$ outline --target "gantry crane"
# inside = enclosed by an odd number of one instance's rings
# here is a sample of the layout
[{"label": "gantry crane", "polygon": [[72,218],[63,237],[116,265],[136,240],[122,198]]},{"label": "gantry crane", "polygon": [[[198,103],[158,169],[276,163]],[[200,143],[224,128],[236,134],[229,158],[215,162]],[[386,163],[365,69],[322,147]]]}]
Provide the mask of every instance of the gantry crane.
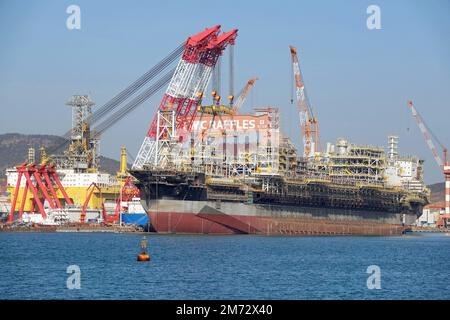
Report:
[{"label": "gantry crane", "polygon": [[[319,133],[318,122],[314,115],[306,92],[302,75],[300,69],[297,53],[297,49],[293,46],[289,46],[290,48],[294,79],[294,83],[296,90],[296,96],[297,104],[300,120],[301,136],[303,143],[303,157],[312,157],[319,148]],[[292,99],[290,103],[293,103]]]},{"label": "gantry crane", "polygon": [[[414,106],[413,102],[410,99],[407,104],[411,111],[413,116],[416,120],[418,126],[423,135],[425,140],[428,147],[432,153],[436,163],[443,172],[445,179],[445,214],[440,216],[436,226],[444,226],[446,219],[450,219],[450,164],[447,160],[447,148],[443,144],[426,124],[423,119]],[[441,158],[432,139],[432,137],[436,141],[442,150],[443,158]]]},{"label": "gantry crane", "polygon": [[[57,175],[55,166],[52,164],[47,164],[44,162],[38,165],[26,162],[16,167],[18,174],[16,185],[13,198],[8,222],[12,223],[14,219],[14,215],[17,203],[19,200],[21,203],[18,218],[20,219],[23,214],[28,191],[32,192],[31,207],[30,213],[35,211],[35,206],[37,206],[43,218],[47,219],[47,214],[44,207],[44,201],[47,201],[51,208],[52,209],[62,209],[62,204],[56,192],[56,186],[62,194],[65,200],[68,205],[73,205],[72,201],[67,194]],[[21,186],[21,181],[22,177],[26,179],[26,184],[23,193],[19,196],[19,190]],[[34,181],[31,180],[33,176]]]}]

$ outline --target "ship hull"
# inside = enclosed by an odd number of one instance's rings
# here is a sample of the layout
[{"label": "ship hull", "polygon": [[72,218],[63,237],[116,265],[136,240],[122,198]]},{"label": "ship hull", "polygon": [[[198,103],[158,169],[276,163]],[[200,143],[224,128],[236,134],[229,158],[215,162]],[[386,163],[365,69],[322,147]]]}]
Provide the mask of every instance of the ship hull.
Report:
[{"label": "ship hull", "polygon": [[152,200],[151,205],[146,208],[151,222],[150,230],[159,233],[206,234],[223,234],[294,235],[369,235],[380,236],[401,235],[406,230],[402,221],[406,218],[400,214],[381,212],[352,211],[326,208],[311,208],[248,204],[240,203],[224,203],[218,204],[211,201],[189,201],[166,199]]}]

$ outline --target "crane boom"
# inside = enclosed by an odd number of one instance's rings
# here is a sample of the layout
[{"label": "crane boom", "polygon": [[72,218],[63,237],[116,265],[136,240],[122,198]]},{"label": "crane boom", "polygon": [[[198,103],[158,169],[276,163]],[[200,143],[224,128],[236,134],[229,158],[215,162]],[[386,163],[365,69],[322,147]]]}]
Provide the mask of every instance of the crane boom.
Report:
[{"label": "crane boom", "polygon": [[248,81],[242,92],[239,96],[236,103],[233,108],[232,111],[233,114],[236,114],[239,109],[243,104],[244,103],[249,92],[254,85],[258,78],[253,78],[249,80]]},{"label": "crane boom", "polygon": [[[410,99],[407,104],[411,111],[417,123],[419,128],[423,135],[428,146],[431,151],[436,162],[441,169],[444,175],[445,181],[445,215],[441,215],[437,224],[438,228],[441,223],[442,223],[442,219],[447,219],[450,215],[450,165],[447,161],[447,149],[440,141],[432,132],[428,127],[414,106],[412,101]],[[442,149],[443,155],[443,159],[440,157],[432,140],[431,137],[435,137],[434,138]]]},{"label": "crane boom", "polygon": [[[142,168],[145,164],[164,165],[166,157],[161,156],[162,148],[166,149],[163,153],[168,154],[170,147],[168,143],[160,142],[169,136],[174,137],[175,132],[179,142],[184,141],[190,131],[205,90],[218,59],[228,45],[234,45],[238,30],[234,29],[230,31],[221,33],[220,25],[216,25],[188,38],[184,45],[184,52],[177,66],[148,131],[136,157],[133,168]],[[168,118],[164,121],[160,121],[160,114],[169,111],[173,112],[172,119]]]},{"label": "crane boom", "polygon": [[428,129],[419,113],[418,113],[411,100],[408,101],[408,106],[410,109],[414,118],[415,118],[418,126],[420,130],[423,135],[428,147],[432,153],[434,158],[436,162],[441,169],[444,165],[444,161],[447,162],[446,161],[446,155],[447,151],[445,147],[442,146],[444,155],[444,160],[445,161],[442,160],[438,153],[434,143],[431,137]]},{"label": "crane boom", "polygon": [[304,157],[312,156],[317,150],[319,142],[319,137],[318,122],[315,118],[308,98],[306,92],[302,75],[300,69],[297,53],[297,49],[293,46],[289,46],[290,48],[294,79],[294,83],[296,90],[296,94],[297,106],[299,114],[300,122],[301,135],[303,143],[303,153]]}]

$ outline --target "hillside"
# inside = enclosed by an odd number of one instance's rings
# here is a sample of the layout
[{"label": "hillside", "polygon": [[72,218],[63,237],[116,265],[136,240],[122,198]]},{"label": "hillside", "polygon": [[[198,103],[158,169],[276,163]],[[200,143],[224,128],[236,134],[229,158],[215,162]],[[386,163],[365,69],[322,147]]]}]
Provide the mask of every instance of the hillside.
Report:
[{"label": "hillside", "polygon": [[436,183],[428,186],[430,188],[431,192],[431,197],[430,202],[433,203],[437,202],[444,201],[444,182],[440,183]]},{"label": "hillside", "polygon": [[[39,148],[43,146],[47,149],[50,149],[61,144],[65,140],[59,136],[49,135],[29,135],[14,133],[9,133],[7,134],[0,134],[0,185],[4,186],[5,180],[5,169],[26,161],[29,146],[35,148],[36,152],[36,157],[39,157]],[[119,167],[119,162],[113,159],[101,156],[100,157],[100,169],[114,175]]]}]

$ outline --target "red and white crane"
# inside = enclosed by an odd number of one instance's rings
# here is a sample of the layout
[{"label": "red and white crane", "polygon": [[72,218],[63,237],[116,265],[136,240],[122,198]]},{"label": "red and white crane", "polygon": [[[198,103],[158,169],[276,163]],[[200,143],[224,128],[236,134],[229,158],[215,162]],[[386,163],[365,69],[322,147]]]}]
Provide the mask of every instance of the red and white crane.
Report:
[{"label": "red and white crane", "polygon": [[[234,45],[237,34],[237,28],[228,32],[220,33],[220,24],[201,32],[194,36],[188,38],[184,45],[184,51],[167,89],[159,106],[158,111],[154,118],[146,135],[133,165],[133,168],[141,168],[145,164],[152,163],[158,165],[158,151],[160,147],[158,141],[162,135],[166,136],[171,135],[173,139],[174,130],[180,131],[176,133],[180,139],[184,138],[182,132],[188,133],[190,130],[199,106],[217,60],[227,45]],[[161,114],[162,111],[173,111],[173,120],[170,120],[171,116]],[[166,124],[173,121],[173,128],[169,131]],[[161,123],[165,123],[164,127]]]},{"label": "red and white crane", "polygon": [[[445,180],[445,217],[440,218],[450,218],[450,165],[447,160],[447,149],[433,133],[432,131],[426,124],[414,106],[413,102],[410,99],[407,104],[417,122],[418,126],[424,137],[428,147],[431,151],[436,162],[444,174]],[[442,150],[443,158],[441,158],[432,139],[433,138],[438,143]]]},{"label": "red and white crane", "polygon": [[296,90],[296,97],[298,110],[300,119],[301,137],[303,141],[303,156],[308,157],[313,156],[316,151],[318,151],[319,145],[319,133],[318,122],[314,115],[306,92],[302,75],[300,70],[296,47],[290,46],[291,57],[294,77],[294,83]]}]

